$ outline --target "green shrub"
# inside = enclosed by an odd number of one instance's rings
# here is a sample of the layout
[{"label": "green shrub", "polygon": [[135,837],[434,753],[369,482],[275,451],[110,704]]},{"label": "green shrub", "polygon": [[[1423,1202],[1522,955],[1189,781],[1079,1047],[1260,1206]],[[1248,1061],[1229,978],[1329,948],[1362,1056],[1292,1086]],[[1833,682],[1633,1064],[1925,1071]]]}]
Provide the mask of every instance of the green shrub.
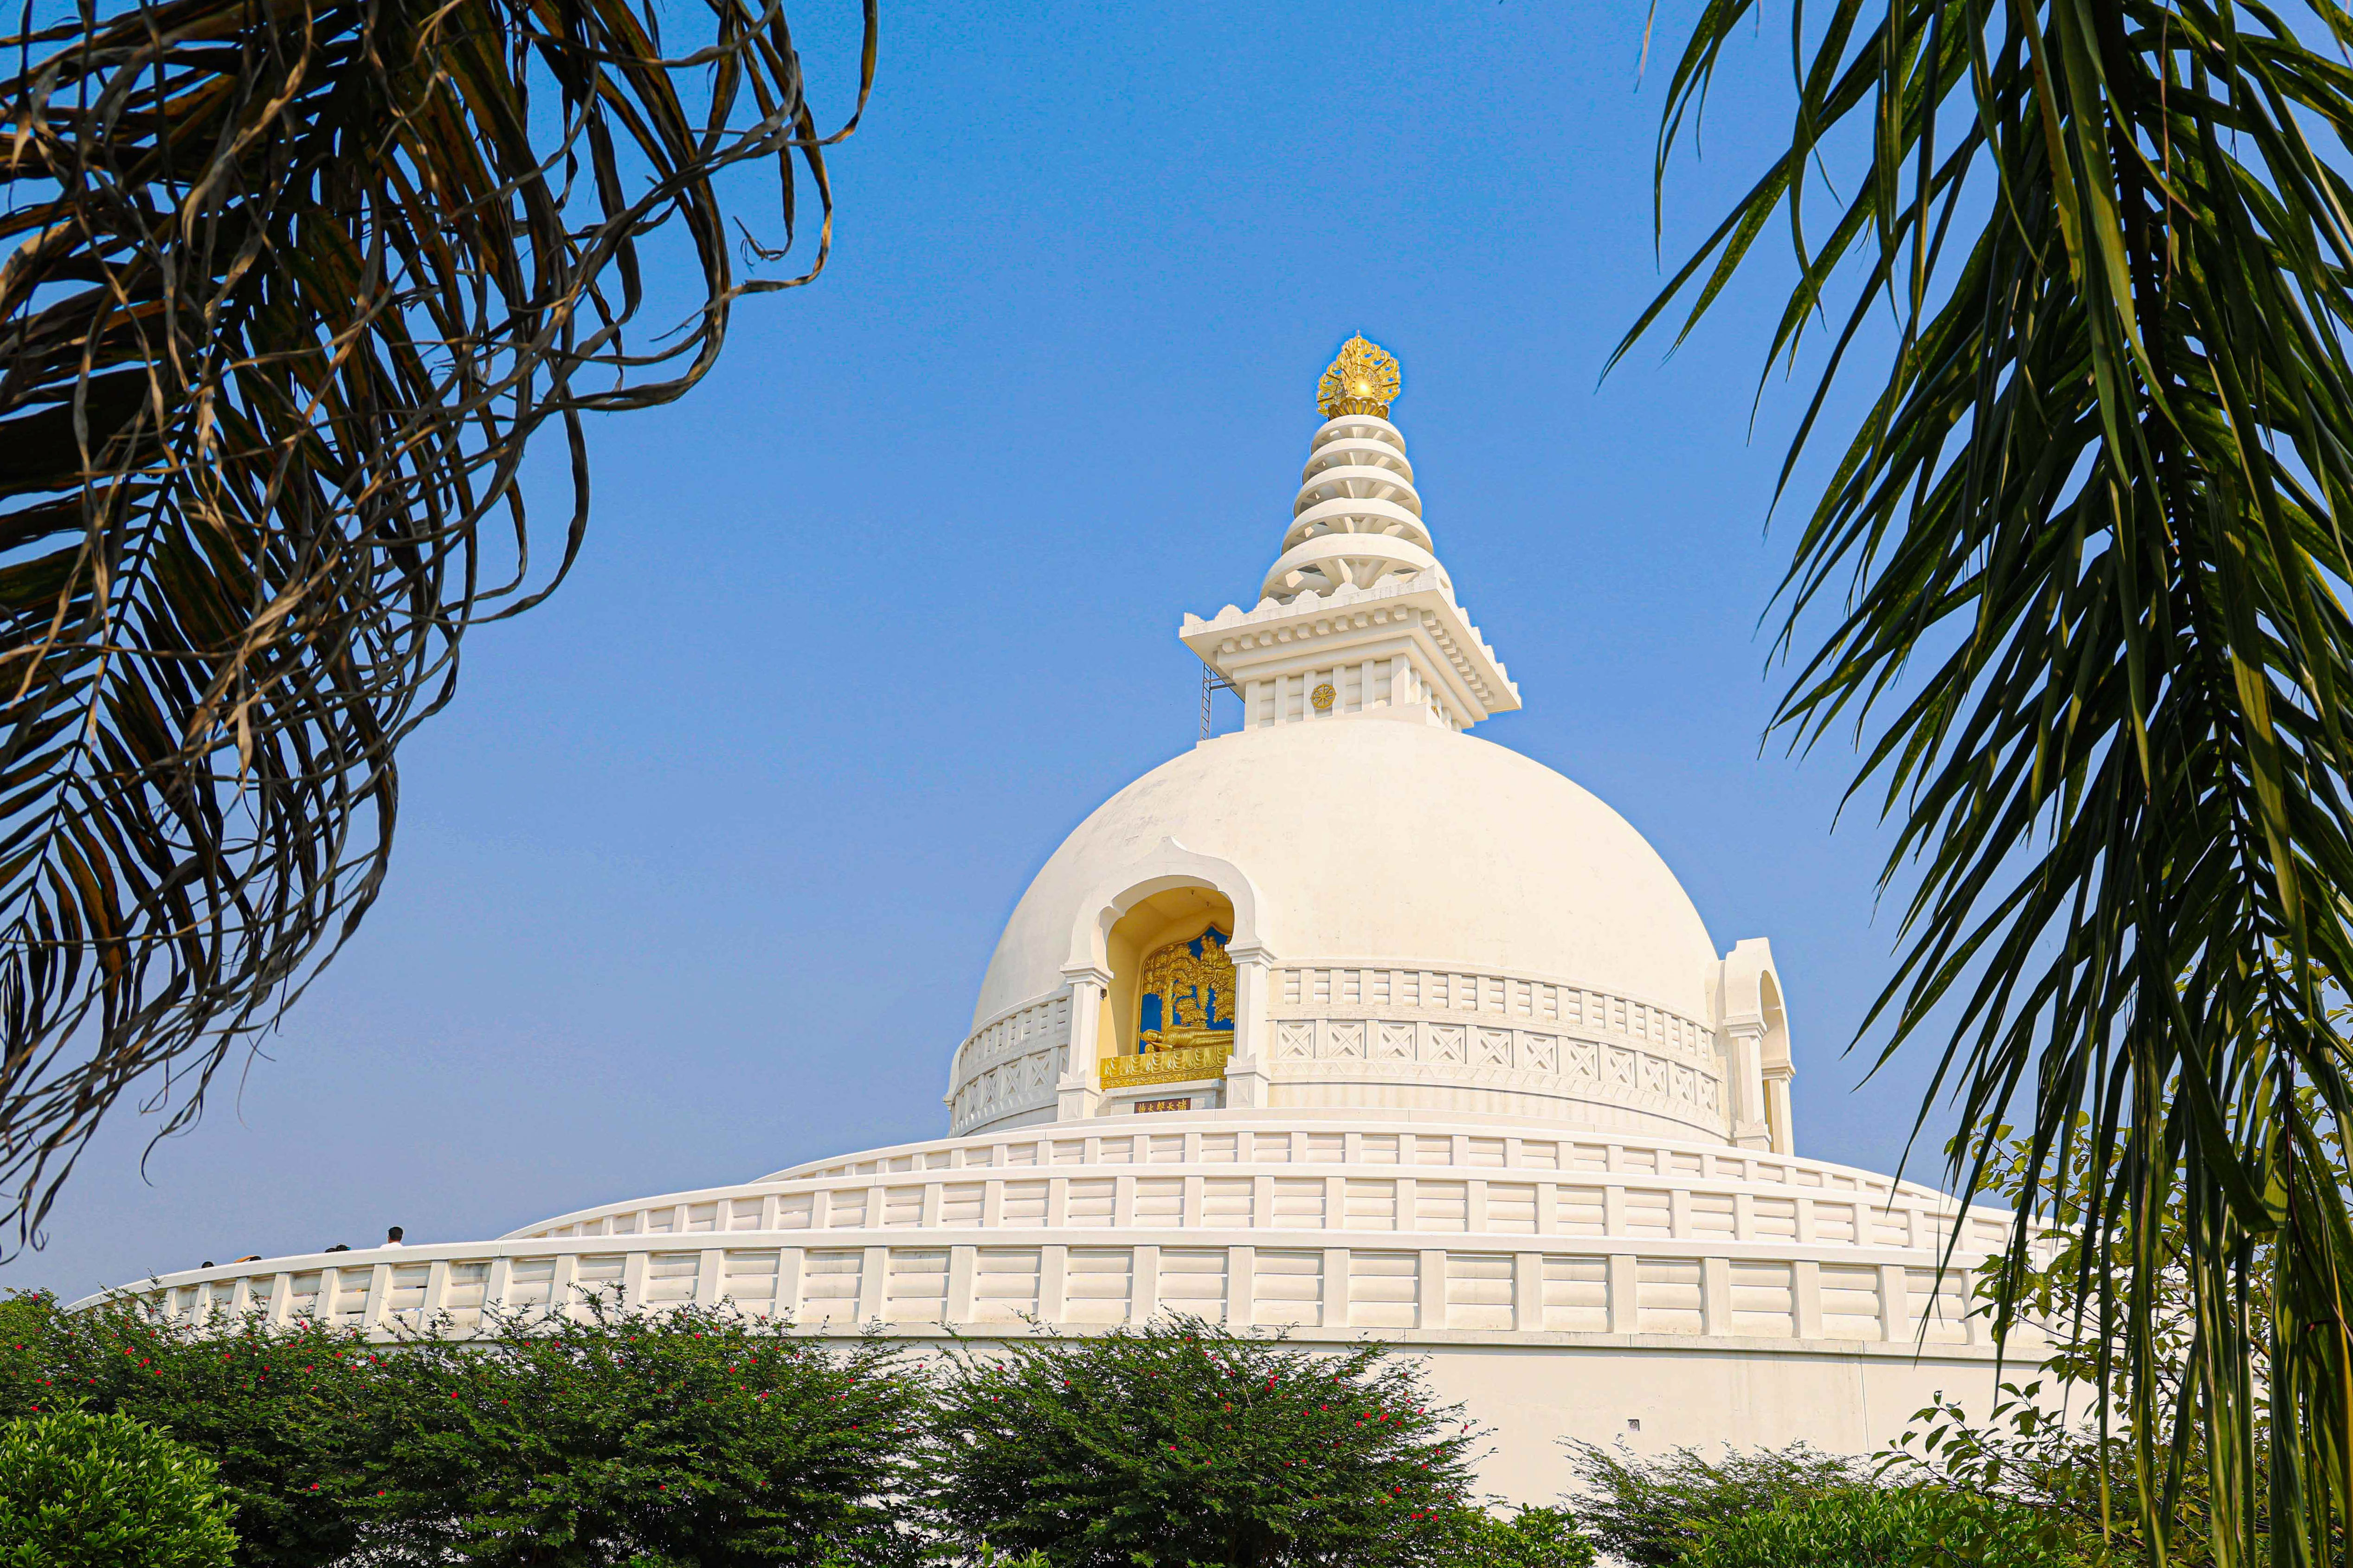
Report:
[{"label": "green shrub", "polygon": [[2061,1531],[2047,1527],[2028,1510],[1929,1490],[1858,1487],[1786,1501],[1755,1513],[1711,1521],[1699,1529],[1682,1560],[1690,1568],[1925,1568],[1962,1562],[1999,1563],[2006,1568],[2075,1568],[2087,1561],[2073,1550]]},{"label": "green shrub", "polygon": [[934,1464],[921,1498],[940,1530],[969,1547],[982,1541],[1017,1553],[1041,1550],[1057,1568],[1130,1568],[1138,1561],[1250,1568],[1335,1562],[1367,1568],[1434,1560],[1468,1493],[1475,1435],[1456,1408],[1440,1408],[1423,1387],[1418,1368],[1374,1345],[1315,1351],[1182,1317],[1088,1339],[1050,1338],[953,1358],[941,1374]]},{"label": "green shrub", "polygon": [[227,1568],[237,1543],[211,1461],[132,1418],[59,1409],[0,1426],[0,1568]]},{"label": "green shrub", "polygon": [[[2200,1438],[2194,1430],[2179,1487],[2168,1488],[2162,1468],[2144,1478],[2129,1435],[2100,1432],[2095,1416],[2080,1411],[2073,1422],[2063,1417],[2064,1405],[2081,1400],[2083,1382],[2060,1384],[2073,1398],[2057,1398],[2042,1382],[2006,1385],[1989,1413],[1980,1417],[1944,1396],[1915,1415],[1912,1426],[1881,1462],[1883,1480],[1985,1499],[1990,1506],[2026,1510],[2085,1542],[2100,1540],[2105,1563],[2143,1566],[2161,1560],[2147,1531],[2140,1489],[2145,1478],[2153,1488],[2168,1539],[2162,1560],[2192,1567],[2213,1561],[2213,1491]],[[2268,1530],[2267,1428],[2259,1422],[2251,1452],[2257,1468],[2257,1510],[2250,1522],[2259,1541]],[[1962,1562],[2002,1568],[2002,1558],[1967,1542],[1956,1554]]]},{"label": "green shrub", "polygon": [[731,1564],[893,1564],[912,1562],[920,1546],[886,1501],[904,1487],[903,1464],[921,1430],[924,1387],[893,1346],[874,1337],[842,1343],[793,1334],[779,1321],[750,1319],[731,1309],[622,1310],[595,1300],[575,1321],[492,1321],[496,1346],[427,1334],[384,1356],[368,1395],[379,1415],[369,1445],[354,1456],[350,1492],[373,1563],[552,1568],[659,1568]]},{"label": "green shrub", "polygon": [[131,1299],[69,1314],[42,1294],[18,1294],[0,1305],[0,1419],[52,1410],[64,1402],[143,1420],[209,1458],[234,1512],[241,1568],[317,1568],[347,1556],[358,1546],[357,1520],[347,1504],[355,1469],[386,1416],[377,1379],[383,1351],[354,1332],[302,1320],[282,1326],[220,1317],[200,1325],[162,1320]]},{"label": "green shrub", "polygon": [[1506,1520],[1479,1509],[1466,1508],[1459,1510],[1453,1539],[1430,1555],[1429,1562],[1443,1568],[1589,1568],[1596,1561],[1596,1548],[1568,1510],[1547,1507],[1529,1507]]},{"label": "green shrub", "polygon": [[1683,1561],[1685,1550],[1705,1527],[1861,1484],[1864,1474],[1852,1461],[1824,1454],[1802,1443],[1780,1450],[1727,1451],[1720,1460],[1709,1460],[1689,1447],[1647,1458],[1588,1443],[1567,1444],[1571,1468],[1585,1490],[1577,1510],[1587,1530],[1603,1551],[1633,1568],[1667,1568]]},{"label": "green shrub", "polygon": [[190,1325],[160,1320],[130,1301],[67,1315],[41,1298],[16,1296],[0,1319],[0,1420],[74,1401],[148,1421],[213,1459],[237,1523],[239,1568],[324,1568],[334,1563],[534,1563],[564,1568],[737,1563],[897,1564],[914,1548],[880,1500],[898,1492],[903,1458],[921,1430],[922,1384],[885,1345],[800,1338],[785,1323],[703,1310],[649,1313],[592,1304],[576,1322],[518,1318],[488,1325],[496,1340],[456,1339],[436,1327],[393,1346],[305,1321],[273,1326],[257,1317]]}]

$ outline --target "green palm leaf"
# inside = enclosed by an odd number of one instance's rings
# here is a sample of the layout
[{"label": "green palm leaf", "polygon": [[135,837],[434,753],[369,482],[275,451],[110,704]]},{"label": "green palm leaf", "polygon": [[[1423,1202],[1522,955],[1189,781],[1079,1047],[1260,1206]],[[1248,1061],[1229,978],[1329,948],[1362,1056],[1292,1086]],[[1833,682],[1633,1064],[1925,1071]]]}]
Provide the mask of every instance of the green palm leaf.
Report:
[{"label": "green palm leaf", "polygon": [[[2006,1118],[2031,1126],[2026,1189],[2036,1208],[2080,1208],[2104,1258],[2122,1248],[2129,1268],[2084,1279],[2099,1376],[2125,1415],[2153,1513],[2188,1462],[2211,1470],[2218,1563],[2333,1560],[2353,1508],[2353,1241],[2344,1168],[2327,1135],[2353,1110],[2347,1050],[2327,1015],[2353,978],[2352,628],[2343,601],[2353,489],[2353,191],[2344,173],[2353,132],[2353,18],[2326,4],[2286,18],[2263,5],[2123,0],[1897,0],[1878,11],[1848,0],[1793,22],[1800,102],[1788,146],[1630,332],[1620,356],[1686,297],[1685,334],[1777,214],[1788,220],[1800,273],[1772,345],[1780,361],[1818,324],[1833,345],[1788,464],[1828,413],[1830,387],[1874,311],[1896,323],[1886,372],[1804,523],[1783,589],[1785,649],[1812,639],[1777,721],[1801,746],[1852,725],[1864,749],[1857,781],[1899,827],[1885,879],[1905,891],[1899,963],[1865,1030],[1890,1052],[1922,1036],[1942,1043],[1932,1101],[1949,1092],[1966,1119],[1955,1177],[1975,1193]],[[1716,0],[1704,12],[1670,85],[1658,158],[1664,166],[1750,0]],[[2179,1365],[2160,1366],[2166,1209],[2175,1205],[2196,1331]],[[1806,172],[1849,151],[1858,167],[1829,232],[1809,245]],[[2259,1524],[2256,1466],[2269,1467],[2268,1521]]]},{"label": "green palm leaf", "polygon": [[[825,263],[832,210],[822,150],[853,129],[873,79],[876,0],[864,4],[857,111],[820,132],[780,5],[705,0],[692,47],[668,49],[645,12],[617,0],[140,0],[6,39],[5,207],[0,216],[0,1216],[29,1238],[102,1113],[136,1081],[182,1125],[228,1055],[270,1025],[362,917],[378,890],[395,830],[399,740],[450,697],[463,631],[539,601],[579,549],[589,501],[583,416],[673,400],[710,369],[737,299],[807,282]],[[799,166],[824,212],[811,267],[797,277],[742,276],[719,187],[731,169],[772,180],[790,245]],[[560,544],[536,557],[517,474],[528,438],[552,422],[568,446],[574,484]],[[644,323],[649,257],[666,241],[671,272],[699,283],[684,309]],[[744,237],[751,263],[778,258]]]}]

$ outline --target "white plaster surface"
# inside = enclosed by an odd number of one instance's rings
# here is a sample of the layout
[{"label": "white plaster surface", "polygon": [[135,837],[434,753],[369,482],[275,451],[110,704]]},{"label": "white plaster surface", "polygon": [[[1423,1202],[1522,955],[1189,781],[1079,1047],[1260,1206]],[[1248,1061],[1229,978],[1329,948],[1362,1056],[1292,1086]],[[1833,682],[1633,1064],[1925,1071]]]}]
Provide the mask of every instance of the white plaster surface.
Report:
[{"label": "white plaster surface", "polygon": [[1694,907],[1662,858],[1618,813],[1563,775],[1510,750],[1446,729],[1352,715],[1237,732],[1202,743],[1129,784],[1076,828],[1038,874],[1009,921],[983,980],[974,1025],[1060,989],[1074,911],[1119,866],[1145,859],[1163,839],[1240,865],[1260,890],[1261,939],[1285,962],[1324,956],[1500,969],[1562,976],[1705,1019],[1716,952]]},{"label": "white plaster surface", "polygon": [[1568,1438],[1651,1453],[1685,1446],[1719,1458],[1727,1445],[1780,1447],[1802,1440],[1828,1453],[1869,1454],[1902,1435],[1913,1415],[1943,1392],[1965,1398],[1982,1412],[1992,1375],[1985,1360],[1856,1346],[1850,1354],[1778,1355],[1737,1346],[1697,1347],[1655,1337],[1620,1347],[1464,1346],[1432,1352],[1426,1363],[1431,1384],[1447,1399],[1459,1401],[1499,1435],[1480,1470],[1482,1484],[1523,1505],[1549,1501],[1572,1486],[1561,1443]]}]

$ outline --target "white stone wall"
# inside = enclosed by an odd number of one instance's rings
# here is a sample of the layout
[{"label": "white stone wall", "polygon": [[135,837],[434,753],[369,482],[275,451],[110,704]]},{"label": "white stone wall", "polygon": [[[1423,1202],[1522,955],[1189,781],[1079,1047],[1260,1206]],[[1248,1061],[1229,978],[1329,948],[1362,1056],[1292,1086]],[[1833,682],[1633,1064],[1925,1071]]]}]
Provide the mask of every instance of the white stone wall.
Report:
[{"label": "white stone wall", "polygon": [[[1884,1440],[1936,1388],[1976,1397],[1991,1390],[1993,1352],[1956,1275],[1937,1273],[1954,1208],[1935,1192],[1828,1163],[1725,1147],[1476,1124],[1289,1120],[1224,1113],[1109,1119],[874,1151],[744,1184],[584,1210],[494,1241],[303,1257],[167,1276],[146,1289],[169,1311],[311,1315],[390,1336],[438,1313],[470,1330],[487,1305],[543,1310],[617,1285],[634,1301],[735,1305],[828,1333],[878,1321],[920,1339],[1023,1330],[1029,1318],[1077,1332],[1177,1311],[1335,1342],[1373,1334],[1433,1358],[1433,1376],[1505,1435],[1490,1483],[1527,1501],[1547,1497],[1553,1438],[1818,1443],[1854,1448]],[[2000,1244],[2007,1216],[1983,1211],[1962,1217],[1965,1263]]]},{"label": "white stone wall", "polygon": [[951,1062],[949,1092],[943,1098],[949,1108],[950,1131],[960,1133],[1050,1115],[1056,1101],[1056,1082],[1070,1067],[1070,1000],[1068,989],[1011,1009],[975,1030],[958,1047]]},{"label": "white stone wall", "polygon": [[[1275,965],[1269,984],[1265,1066],[1273,1106],[1291,1109],[1384,1110],[1538,1118],[1622,1133],[1725,1141],[1731,1131],[1725,1063],[1713,1032],[1696,1020],[1655,1004],[1537,975],[1349,960]],[[952,1058],[947,1102],[952,1132],[976,1133],[1051,1119],[1058,1077],[1069,1069],[1070,994],[1067,989],[994,1017],[963,1042]]]},{"label": "white stone wall", "polygon": [[[1792,1269],[1729,1268],[1727,1333],[1709,1333],[1708,1260],[1638,1258],[1614,1268],[1609,1255],[1369,1248],[899,1245],[846,1233],[831,1246],[761,1246],[757,1236],[725,1237],[729,1245],[686,1249],[678,1236],[649,1236],[589,1248],[508,1242],[491,1247],[417,1247],[396,1262],[376,1255],[285,1260],[274,1272],[223,1271],[157,1290],[166,1309],[181,1315],[259,1309],[279,1321],[307,1314],[390,1337],[443,1312],[462,1331],[479,1323],[484,1302],[531,1310],[615,1284],[652,1303],[730,1300],[755,1314],[786,1311],[810,1331],[845,1334],[878,1319],[903,1336],[936,1342],[951,1321],[964,1340],[1027,1333],[1029,1314],[1079,1333],[1171,1310],[1280,1327],[1302,1343],[1345,1343],[1375,1335],[1426,1360],[1433,1385],[1497,1433],[1482,1484],[1519,1502],[1546,1502],[1566,1482],[1557,1440],[1625,1441],[1640,1450],[1811,1442],[1828,1451],[1862,1453],[1887,1443],[1938,1392],[1984,1405],[1994,1384],[1993,1355],[1957,1318],[1957,1291],[1929,1303],[1927,1270],[1911,1276],[1900,1338],[1887,1340],[1877,1319],[1844,1313],[1823,1321],[1854,1336],[1796,1339]],[[1833,1268],[1823,1272],[1824,1295],[1851,1307],[1863,1296]]]},{"label": "white stone wall", "polygon": [[1542,1118],[1599,1130],[1723,1141],[1729,1131],[1723,1060],[1711,1030],[1672,1009],[1543,976],[1352,962],[1277,965],[1270,989],[1269,1068],[1274,1105],[1287,1108],[1398,1109]]}]

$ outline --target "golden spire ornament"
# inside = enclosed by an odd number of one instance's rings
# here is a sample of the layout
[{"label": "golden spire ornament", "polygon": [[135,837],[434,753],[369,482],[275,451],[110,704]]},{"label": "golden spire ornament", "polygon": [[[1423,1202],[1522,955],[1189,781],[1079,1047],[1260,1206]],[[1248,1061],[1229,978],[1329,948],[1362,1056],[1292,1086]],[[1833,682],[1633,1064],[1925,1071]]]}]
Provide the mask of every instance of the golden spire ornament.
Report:
[{"label": "golden spire ornament", "polygon": [[1398,361],[1386,351],[1359,335],[1350,338],[1319,382],[1318,408],[1327,419],[1347,415],[1370,415],[1386,418],[1402,386]]}]

